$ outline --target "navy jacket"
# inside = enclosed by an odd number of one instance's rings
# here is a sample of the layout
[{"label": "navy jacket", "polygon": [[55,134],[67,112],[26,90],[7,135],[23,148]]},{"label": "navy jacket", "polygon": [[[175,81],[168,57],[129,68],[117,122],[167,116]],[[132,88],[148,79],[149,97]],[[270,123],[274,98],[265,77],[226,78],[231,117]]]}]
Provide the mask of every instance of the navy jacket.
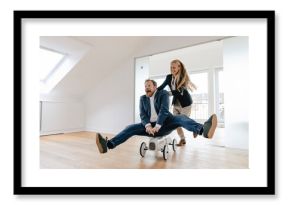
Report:
[{"label": "navy jacket", "polygon": [[158,88],[158,90],[162,90],[168,85],[172,93],[173,97],[172,103],[173,105],[176,104],[176,100],[178,100],[181,106],[181,107],[185,107],[191,105],[193,102],[190,94],[186,88],[182,87],[179,91],[177,90],[172,90],[171,84],[172,78],[172,74],[168,74],[170,75],[167,75],[165,80]]},{"label": "navy jacket", "polygon": [[[156,112],[158,116],[156,124],[160,124],[162,126],[166,118],[173,115],[169,112],[169,95],[167,91],[163,90],[159,91],[157,89],[154,99],[154,105]],[[150,100],[146,95],[144,95],[140,97],[139,110],[140,108],[140,115],[141,121],[144,126],[150,122],[151,113]]]}]

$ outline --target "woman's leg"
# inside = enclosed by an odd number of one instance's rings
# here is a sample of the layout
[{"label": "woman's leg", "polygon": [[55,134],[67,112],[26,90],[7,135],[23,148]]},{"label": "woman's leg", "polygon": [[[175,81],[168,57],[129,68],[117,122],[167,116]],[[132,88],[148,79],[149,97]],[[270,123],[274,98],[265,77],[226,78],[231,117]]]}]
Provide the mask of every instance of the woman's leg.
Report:
[{"label": "woman's leg", "polygon": [[[173,106],[173,115],[180,115],[181,113],[181,111],[182,107],[178,104],[177,104]],[[178,136],[179,134],[179,136],[181,140],[181,141],[185,141],[185,137],[183,131],[181,127],[179,127],[176,129]]]},{"label": "woman's leg", "polygon": [[[174,115],[178,115],[182,114],[187,116],[190,117],[191,111],[192,106],[191,105],[186,107],[182,107],[179,105],[173,107],[177,107],[173,110]],[[180,127],[179,126],[176,130],[180,138],[180,140],[177,145],[177,146],[181,146],[186,144],[185,136],[182,128]]]}]

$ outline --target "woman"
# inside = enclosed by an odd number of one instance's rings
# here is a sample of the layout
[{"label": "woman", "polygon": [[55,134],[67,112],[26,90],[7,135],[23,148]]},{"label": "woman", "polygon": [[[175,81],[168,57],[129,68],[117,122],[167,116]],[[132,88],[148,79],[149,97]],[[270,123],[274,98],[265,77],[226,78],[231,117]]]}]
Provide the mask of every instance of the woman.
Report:
[{"label": "woman", "polygon": [[[158,91],[163,89],[168,85],[170,89],[173,96],[173,102],[172,100],[173,108],[173,113],[174,115],[178,115],[183,114],[189,117],[191,113],[192,102],[193,102],[190,94],[188,91],[188,89],[192,91],[196,89],[196,86],[191,82],[188,74],[183,63],[179,60],[175,59],[177,60],[174,60],[170,63],[171,67],[171,74],[167,75],[165,80],[162,84],[162,85],[158,87]],[[177,127],[177,132],[180,137],[180,140],[177,146],[182,146],[186,144],[186,142],[183,130],[179,127],[178,129]],[[197,136],[197,132],[194,136],[195,137]]]}]

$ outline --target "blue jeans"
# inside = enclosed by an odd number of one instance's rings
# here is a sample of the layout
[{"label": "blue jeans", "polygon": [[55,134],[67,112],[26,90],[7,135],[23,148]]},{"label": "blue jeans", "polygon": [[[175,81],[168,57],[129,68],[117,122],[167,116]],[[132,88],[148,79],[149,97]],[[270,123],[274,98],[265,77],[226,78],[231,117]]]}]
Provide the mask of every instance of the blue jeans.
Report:
[{"label": "blue jeans", "polygon": [[[154,136],[162,136],[170,134],[172,131],[179,127],[182,127],[189,131],[194,132],[192,133],[202,134],[203,126],[202,124],[198,123],[185,115],[178,115],[174,116],[169,116],[164,122],[160,129]],[[133,124],[128,126],[122,131],[113,138],[109,140],[108,141],[107,145],[109,149],[112,149],[119,145],[123,143],[134,135],[149,136],[153,137],[147,133],[145,127],[142,123],[137,123],[139,124]],[[155,125],[155,123],[151,123],[153,128]]]}]

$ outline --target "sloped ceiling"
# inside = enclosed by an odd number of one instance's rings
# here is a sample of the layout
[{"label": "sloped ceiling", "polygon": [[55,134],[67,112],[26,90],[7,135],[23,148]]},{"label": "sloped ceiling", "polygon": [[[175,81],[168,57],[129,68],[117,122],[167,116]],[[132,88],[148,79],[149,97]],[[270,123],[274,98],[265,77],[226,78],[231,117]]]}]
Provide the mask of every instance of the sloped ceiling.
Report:
[{"label": "sloped ceiling", "polygon": [[134,58],[149,55],[151,55],[176,49],[208,42],[218,40],[225,38],[224,36],[181,37],[147,36],[119,36],[115,37],[106,36],[102,37],[98,36],[84,36],[80,37],[68,37],[73,38],[84,44],[89,45],[91,49],[79,62],[57,85],[51,92],[52,95],[63,95],[78,98],[82,98],[86,92],[100,80],[106,76],[110,75],[115,69],[119,69],[118,65],[125,61],[131,60],[134,61]]}]

